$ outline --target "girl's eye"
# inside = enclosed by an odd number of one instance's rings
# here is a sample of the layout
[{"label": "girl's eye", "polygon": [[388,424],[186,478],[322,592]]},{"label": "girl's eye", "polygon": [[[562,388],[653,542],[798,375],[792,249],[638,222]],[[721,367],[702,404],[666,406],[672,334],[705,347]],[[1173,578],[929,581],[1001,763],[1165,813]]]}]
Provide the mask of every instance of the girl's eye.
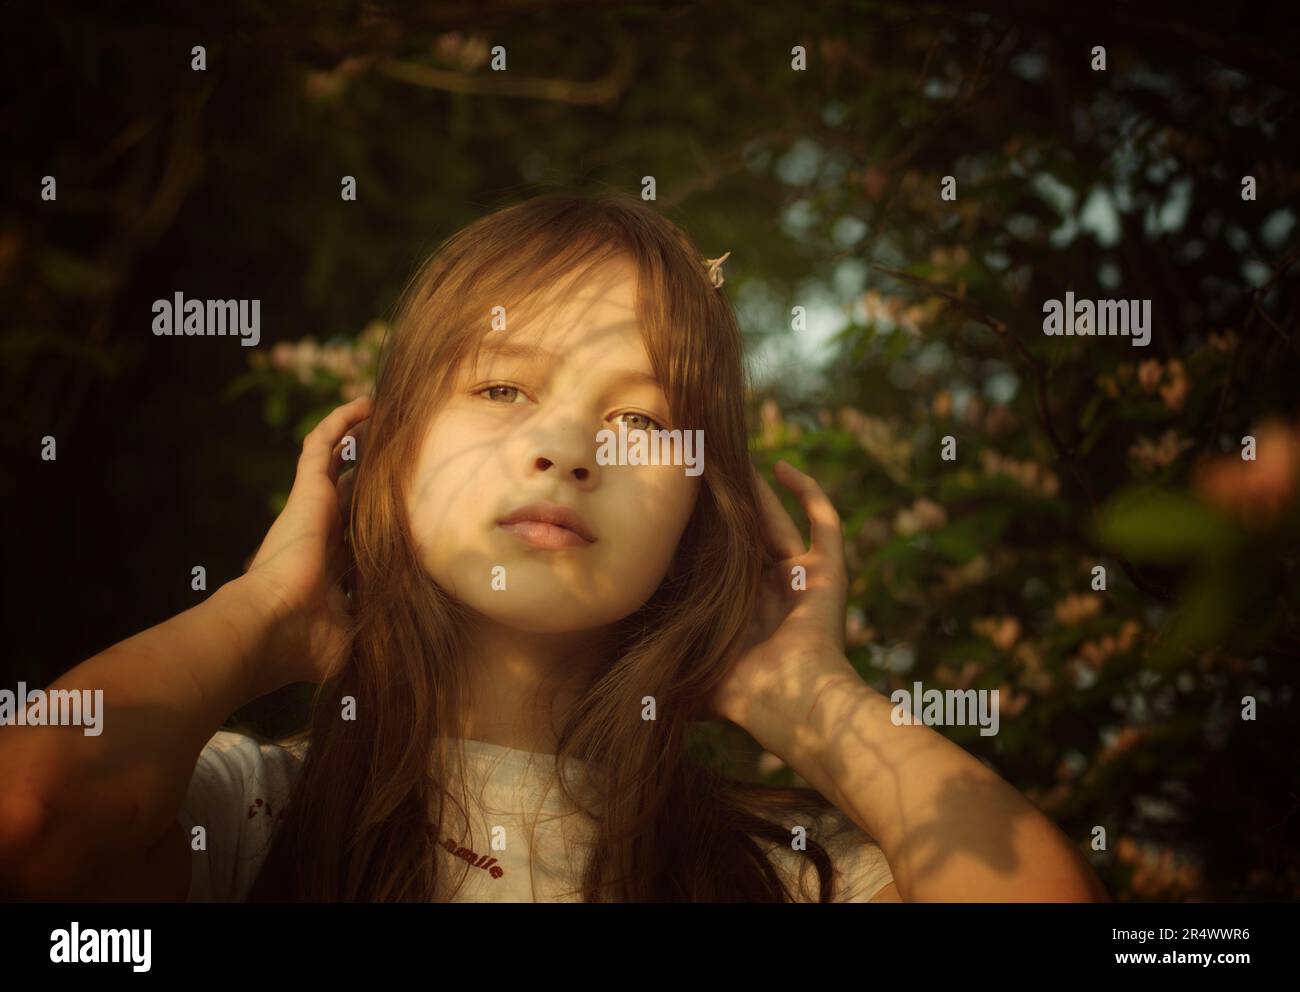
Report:
[{"label": "girl's eye", "polygon": [[[493,384],[477,391],[477,395],[491,394],[495,390],[501,390],[512,391],[516,393],[520,392],[519,387],[501,384]],[[487,399],[492,400],[491,395],[487,395]],[[513,403],[513,400],[507,400],[508,403]]]},{"label": "girl's eye", "polygon": [[[483,387],[474,394],[487,399],[494,403],[514,403],[522,391],[519,386],[508,386],[499,383]],[[646,413],[640,413],[630,410],[624,413],[619,413],[618,417],[636,417],[644,423],[628,423],[629,430],[663,430],[663,425]]]},{"label": "girl's eye", "polygon": [[629,425],[629,429],[640,430],[649,430],[654,429],[661,430],[665,429],[657,421],[644,414],[638,413],[634,411],[628,411],[618,416],[628,416],[642,418],[648,425],[644,427],[638,427],[633,425]]}]

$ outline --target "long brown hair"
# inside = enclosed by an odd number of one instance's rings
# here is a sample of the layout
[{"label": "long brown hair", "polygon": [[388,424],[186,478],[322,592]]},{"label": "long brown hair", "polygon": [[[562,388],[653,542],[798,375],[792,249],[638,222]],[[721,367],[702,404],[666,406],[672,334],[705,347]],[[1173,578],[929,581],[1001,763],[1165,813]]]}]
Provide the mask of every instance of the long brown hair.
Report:
[{"label": "long brown hair", "polygon": [[[376,378],[373,411],[357,473],[349,538],[355,560],[350,578],[355,624],[350,659],[315,694],[305,761],[251,900],[431,901],[451,898],[447,861],[433,849],[447,819],[466,804],[449,786],[449,744],[463,735],[465,608],[423,571],[401,497],[425,430],[463,362],[473,359],[493,306],[541,298],[616,255],[633,260],[638,274],[637,313],[651,363],[666,391],[675,428],[703,429],[710,447],[697,502],[668,573],[651,600],[617,625],[615,661],[597,675],[558,729],[557,760],[601,758],[601,802],[582,810],[594,826],[594,845],[579,884],[586,901],[783,901],[792,897],[758,843],[789,844],[791,821],[768,819],[783,813],[823,814],[832,804],[812,790],[730,780],[687,750],[692,722],[703,718],[704,701],[738,653],[768,557],[761,534],[760,502],[750,469],[741,330],[725,293],[712,285],[700,251],[675,223],[631,194],[550,192],[498,209],[443,241],[413,277],[399,303]],[[817,869],[821,900],[832,898],[831,859],[809,830],[809,856]],[[657,700],[656,720],[639,718],[645,695]],[[356,699],[355,720],[340,720],[341,700]],[[576,807],[582,803],[560,775],[560,786]]]}]

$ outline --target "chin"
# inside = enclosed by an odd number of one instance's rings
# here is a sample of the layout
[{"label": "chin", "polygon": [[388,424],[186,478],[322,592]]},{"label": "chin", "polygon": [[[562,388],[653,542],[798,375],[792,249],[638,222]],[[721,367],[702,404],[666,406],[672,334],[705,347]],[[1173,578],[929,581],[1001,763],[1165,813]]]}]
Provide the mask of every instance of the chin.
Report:
[{"label": "chin", "polygon": [[604,622],[591,614],[573,610],[571,604],[565,609],[544,605],[521,607],[498,602],[485,608],[479,605],[471,604],[475,610],[495,623],[521,633],[534,634],[565,634],[578,633],[603,626]]},{"label": "chin", "polygon": [[[489,557],[477,552],[464,551],[425,568],[437,585],[474,612],[498,624],[524,633],[549,634],[577,633],[614,624],[636,612],[652,596],[658,583],[643,589],[644,575],[611,578],[608,567],[594,567],[586,561],[564,560],[561,556],[530,558]],[[494,588],[494,568],[503,567],[505,588]],[[482,581],[470,583],[465,580],[469,575],[482,575]],[[637,588],[629,587],[629,581],[637,581]]]},{"label": "chin", "polygon": [[618,622],[634,612],[640,604],[591,600],[590,597],[556,595],[557,589],[539,584],[533,592],[526,593],[522,590],[505,590],[489,595],[479,593],[467,601],[469,608],[496,623],[522,633],[545,634],[570,634],[601,628]]}]

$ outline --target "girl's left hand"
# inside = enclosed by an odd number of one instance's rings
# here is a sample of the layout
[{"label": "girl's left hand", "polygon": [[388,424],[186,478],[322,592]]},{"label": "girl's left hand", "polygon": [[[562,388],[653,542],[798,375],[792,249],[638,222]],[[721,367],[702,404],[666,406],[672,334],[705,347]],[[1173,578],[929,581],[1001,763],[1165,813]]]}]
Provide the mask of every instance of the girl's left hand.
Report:
[{"label": "girl's left hand", "polygon": [[745,726],[745,716],[786,698],[799,698],[813,681],[828,673],[858,677],[845,656],[845,626],[848,583],[840,518],[829,498],[813,478],[780,459],[775,466],[776,479],[797,495],[811,523],[811,548],[806,550],[799,530],[766,480],[754,469],[763,510],[764,535],[771,557],[749,626],[744,650],[710,698],[710,715]]}]

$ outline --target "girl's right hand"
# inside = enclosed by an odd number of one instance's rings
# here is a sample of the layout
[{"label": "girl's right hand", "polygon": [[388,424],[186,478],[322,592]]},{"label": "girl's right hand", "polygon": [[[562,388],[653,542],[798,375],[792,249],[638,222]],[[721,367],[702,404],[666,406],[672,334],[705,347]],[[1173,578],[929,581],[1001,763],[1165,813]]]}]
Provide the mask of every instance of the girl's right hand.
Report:
[{"label": "girl's right hand", "polygon": [[350,478],[340,487],[345,438],[351,433],[359,450],[360,432],[353,430],[371,415],[373,400],[364,395],[331,411],[304,439],[293,486],[284,507],[263,540],[246,573],[237,581],[265,604],[273,620],[267,648],[279,682],[324,681],[338,668],[350,648],[351,603],[342,585],[349,558],[344,539],[350,500]]}]

